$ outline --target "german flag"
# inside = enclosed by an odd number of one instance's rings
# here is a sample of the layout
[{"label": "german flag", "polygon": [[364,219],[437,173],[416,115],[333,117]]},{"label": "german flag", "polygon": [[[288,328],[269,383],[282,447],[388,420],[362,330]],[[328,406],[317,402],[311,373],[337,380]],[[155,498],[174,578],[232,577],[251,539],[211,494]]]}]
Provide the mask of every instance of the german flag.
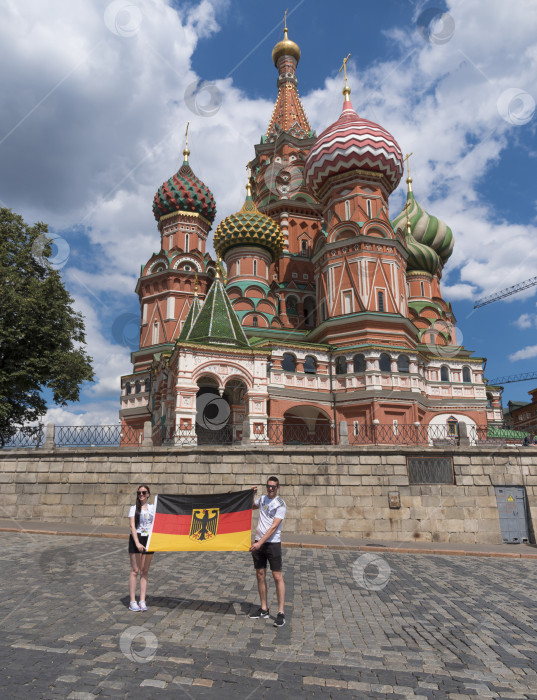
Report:
[{"label": "german flag", "polygon": [[158,495],[155,500],[156,510],[152,529],[147,545],[147,551],[248,551],[251,545],[251,526],[253,499],[254,493],[252,488],[246,491],[222,494],[194,495],[180,495],[176,496]]}]

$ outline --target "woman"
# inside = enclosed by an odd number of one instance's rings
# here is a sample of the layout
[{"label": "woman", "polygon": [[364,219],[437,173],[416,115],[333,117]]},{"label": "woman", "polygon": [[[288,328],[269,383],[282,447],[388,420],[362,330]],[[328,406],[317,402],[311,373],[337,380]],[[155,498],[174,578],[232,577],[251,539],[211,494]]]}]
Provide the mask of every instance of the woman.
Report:
[{"label": "woman", "polygon": [[[129,579],[130,611],[147,611],[146,600],[145,602],[149,567],[154,553],[146,552],[146,545],[154,518],[155,506],[148,504],[150,490],[148,486],[144,484],[138,487],[136,505],[131,507],[129,513],[130,530],[129,549],[131,564],[131,570]],[[136,589],[138,573],[140,576],[140,600],[138,605],[136,599]]]}]

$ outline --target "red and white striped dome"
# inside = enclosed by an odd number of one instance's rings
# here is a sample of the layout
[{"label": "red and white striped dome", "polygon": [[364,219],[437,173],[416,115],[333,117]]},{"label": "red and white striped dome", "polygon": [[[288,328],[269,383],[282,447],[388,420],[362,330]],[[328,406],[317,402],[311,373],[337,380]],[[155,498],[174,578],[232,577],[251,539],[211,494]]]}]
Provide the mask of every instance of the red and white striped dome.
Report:
[{"label": "red and white striped dome", "polygon": [[357,169],[383,173],[390,194],[396,188],[403,174],[403,157],[400,147],[391,134],[376,123],[359,117],[355,111],[348,96],[344,103],[342,113],[337,121],[320,134],[313,146],[306,160],[305,171],[306,184],[317,198],[326,180],[334,175]]}]

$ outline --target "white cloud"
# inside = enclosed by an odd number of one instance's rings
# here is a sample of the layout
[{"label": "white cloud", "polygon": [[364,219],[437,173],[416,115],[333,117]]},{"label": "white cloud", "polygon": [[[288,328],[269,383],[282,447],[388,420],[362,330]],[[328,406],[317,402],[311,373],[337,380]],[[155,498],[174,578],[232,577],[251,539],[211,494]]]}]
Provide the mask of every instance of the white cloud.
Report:
[{"label": "white cloud", "polygon": [[443,294],[446,298],[450,300],[473,299],[475,295],[476,290],[474,286],[467,284],[455,284],[450,286],[446,285],[442,285],[442,290]]},{"label": "white cloud", "polygon": [[537,344],[532,346],[527,346],[509,356],[510,361],[514,362],[515,361],[529,359],[537,356]]},{"label": "white cloud", "polygon": [[534,314],[524,313],[517,319],[512,323],[515,325],[521,330],[525,330],[534,327],[532,326],[537,326],[537,315]]}]

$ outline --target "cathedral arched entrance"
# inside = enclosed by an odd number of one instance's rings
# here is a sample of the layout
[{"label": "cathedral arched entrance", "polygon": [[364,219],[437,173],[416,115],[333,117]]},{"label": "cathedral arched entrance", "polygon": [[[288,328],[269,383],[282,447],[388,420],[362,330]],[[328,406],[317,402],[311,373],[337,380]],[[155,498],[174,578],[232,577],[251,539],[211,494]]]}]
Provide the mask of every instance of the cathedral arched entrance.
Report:
[{"label": "cathedral arched entrance", "polygon": [[284,413],[283,432],[283,440],[284,444],[332,444],[332,429],[330,420],[328,414],[315,406],[307,405],[300,405],[288,410]]},{"label": "cathedral arched entrance", "polygon": [[196,397],[196,423],[195,427],[198,445],[211,444],[227,444],[232,442],[232,432],[230,428],[230,406],[222,388],[214,377],[208,376],[202,376],[197,383],[199,388]]}]

